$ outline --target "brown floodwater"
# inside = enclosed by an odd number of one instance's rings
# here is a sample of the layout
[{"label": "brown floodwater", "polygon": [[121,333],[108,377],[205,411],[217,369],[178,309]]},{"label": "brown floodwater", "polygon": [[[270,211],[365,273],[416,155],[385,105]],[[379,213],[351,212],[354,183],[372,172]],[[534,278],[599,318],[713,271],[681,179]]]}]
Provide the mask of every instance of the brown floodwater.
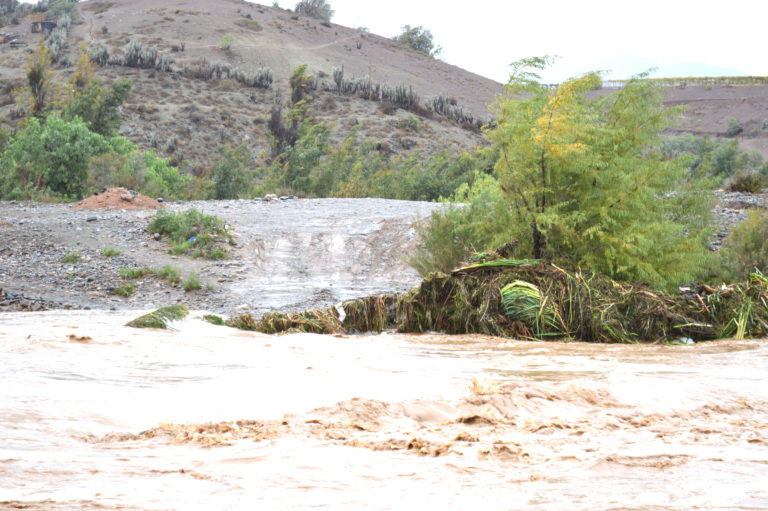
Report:
[{"label": "brown floodwater", "polygon": [[335,336],[299,335],[269,336],[216,327],[194,318],[176,324],[173,331],[136,330],[121,326],[139,313],[54,311],[0,316],[0,508],[55,509],[472,509],[768,509],[768,340],[722,341],[686,346],[521,342],[478,336],[411,335]]}]

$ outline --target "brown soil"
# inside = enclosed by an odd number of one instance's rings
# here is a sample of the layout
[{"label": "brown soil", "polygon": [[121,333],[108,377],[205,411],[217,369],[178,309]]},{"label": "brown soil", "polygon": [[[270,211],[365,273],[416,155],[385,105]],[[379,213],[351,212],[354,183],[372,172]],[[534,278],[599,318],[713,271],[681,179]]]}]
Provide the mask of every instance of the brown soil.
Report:
[{"label": "brown soil", "polygon": [[72,206],[76,210],[85,210],[118,209],[151,210],[161,208],[162,204],[156,200],[141,194],[135,194],[124,188],[111,188],[82,200]]}]

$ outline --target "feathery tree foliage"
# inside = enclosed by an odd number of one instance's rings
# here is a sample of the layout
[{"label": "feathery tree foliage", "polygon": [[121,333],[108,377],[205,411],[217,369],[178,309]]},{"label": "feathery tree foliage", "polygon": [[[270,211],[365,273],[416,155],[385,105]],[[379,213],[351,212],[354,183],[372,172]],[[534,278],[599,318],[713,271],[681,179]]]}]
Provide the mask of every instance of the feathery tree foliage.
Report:
[{"label": "feathery tree foliage", "polygon": [[663,107],[663,91],[652,82],[636,78],[615,94],[589,99],[586,93],[601,86],[600,74],[592,73],[569,80],[554,89],[542,85],[536,72],[550,65],[550,57],[525,59],[513,64],[512,76],[495,106],[499,124],[487,134],[501,154],[495,169],[501,187],[511,202],[513,224],[521,227],[518,240],[520,255],[568,261],[621,280],[642,280],[657,285],[683,282],[693,277],[707,257],[705,242],[707,234],[705,218],[709,203],[704,193],[692,194],[693,183],[686,181],[687,167],[676,159],[665,159],[659,149],[661,132],[679,117],[681,109]]}]

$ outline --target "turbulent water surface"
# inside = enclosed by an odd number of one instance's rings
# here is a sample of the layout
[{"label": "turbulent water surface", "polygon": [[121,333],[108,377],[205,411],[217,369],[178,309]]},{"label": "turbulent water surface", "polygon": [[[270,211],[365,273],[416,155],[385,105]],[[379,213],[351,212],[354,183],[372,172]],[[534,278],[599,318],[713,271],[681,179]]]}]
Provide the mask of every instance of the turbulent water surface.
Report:
[{"label": "turbulent water surface", "polygon": [[726,341],[687,346],[628,346],[515,342],[486,337],[426,335],[326,336],[304,335],[266,336],[212,326],[194,318],[176,325],[176,331],[143,331],[121,326],[138,313],[83,312],[5,313],[0,319],[0,508],[63,509],[300,509],[320,507],[335,509],[645,509],[768,509],[768,340]]}]

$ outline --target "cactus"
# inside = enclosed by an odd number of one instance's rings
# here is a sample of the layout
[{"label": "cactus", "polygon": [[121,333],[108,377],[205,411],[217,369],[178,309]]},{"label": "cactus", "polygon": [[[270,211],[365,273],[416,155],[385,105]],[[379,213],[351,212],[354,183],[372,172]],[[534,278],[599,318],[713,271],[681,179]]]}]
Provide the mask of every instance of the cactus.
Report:
[{"label": "cactus", "polygon": [[332,73],[333,79],[336,85],[336,89],[341,92],[342,85],[344,78],[344,69],[343,65],[340,67],[333,67]]},{"label": "cactus", "polygon": [[171,58],[164,55],[160,55],[157,61],[156,69],[163,72],[173,72],[173,65],[175,64],[175,60]]}]

